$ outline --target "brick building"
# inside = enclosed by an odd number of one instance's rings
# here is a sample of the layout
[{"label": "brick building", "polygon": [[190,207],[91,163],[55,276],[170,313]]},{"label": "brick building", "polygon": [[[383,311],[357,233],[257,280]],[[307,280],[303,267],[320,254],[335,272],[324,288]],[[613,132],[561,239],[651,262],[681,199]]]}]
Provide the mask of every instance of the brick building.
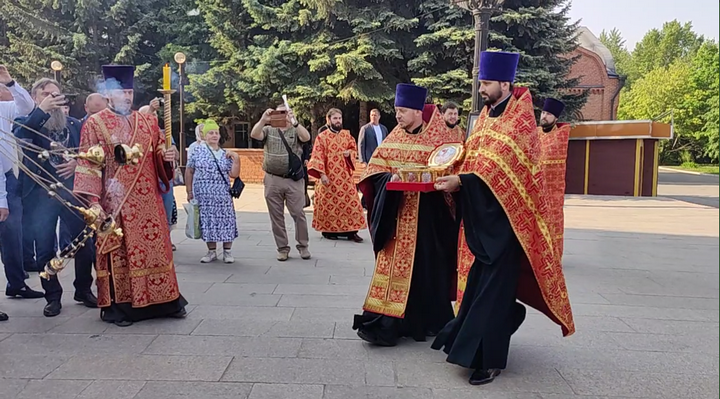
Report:
[{"label": "brick building", "polygon": [[590,89],[588,99],[581,111],[581,120],[589,121],[612,120],[616,119],[618,104],[623,81],[616,72],[613,58],[611,53],[587,27],[580,27],[578,36],[579,46],[570,56],[580,56],[572,67],[569,76],[571,78],[579,78],[579,86],[569,90],[580,92]]}]

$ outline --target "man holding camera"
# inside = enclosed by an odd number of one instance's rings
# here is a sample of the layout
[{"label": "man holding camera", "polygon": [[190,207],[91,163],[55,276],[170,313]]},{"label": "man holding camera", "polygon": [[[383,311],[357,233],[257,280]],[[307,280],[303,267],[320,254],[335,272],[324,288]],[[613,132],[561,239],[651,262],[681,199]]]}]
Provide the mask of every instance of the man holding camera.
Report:
[{"label": "man holding camera", "polygon": [[[24,147],[23,169],[30,172],[21,171],[19,181],[23,205],[23,228],[24,232],[23,243],[24,257],[27,270],[41,271],[50,260],[55,257],[56,228],[59,217],[68,227],[73,238],[79,236],[85,227],[83,219],[77,212],[66,207],[59,201],[49,196],[46,189],[36,181],[40,180],[63,183],[64,188],[57,189],[57,194],[67,201],[76,202],[66,189],[72,190],[74,183],[74,175],[77,162],[73,159],[66,159],[62,154],[63,148],[74,149],[79,147],[81,123],[77,120],[64,114],[62,107],[69,103],[62,94],[60,84],[52,79],[44,78],[36,82],[31,89],[31,95],[37,106],[27,117],[15,119],[14,133],[17,138],[27,142],[34,148]],[[93,280],[92,269],[95,255],[93,245],[86,245],[79,250],[75,256],[75,290],[74,299],[88,307],[97,307],[97,300],[91,289]],[[57,276],[51,276],[49,280],[41,279],[47,303],[44,309],[44,315],[48,317],[57,316],[62,311],[61,298],[63,291]],[[36,152],[39,147],[49,152],[49,159],[39,160]],[[14,296],[23,294],[8,291],[5,295]]]},{"label": "man holding camera", "polygon": [[265,197],[271,221],[272,230],[277,248],[277,261],[284,261],[288,259],[290,250],[285,225],[284,210],[286,206],[295,223],[297,247],[302,259],[310,259],[308,229],[304,208],[305,202],[305,186],[302,157],[303,151],[302,145],[312,140],[310,134],[306,128],[299,124],[292,111],[284,105],[280,105],[275,110],[269,109],[264,112],[260,120],[254,126],[251,132],[251,138],[263,142],[264,156],[262,168],[265,172],[264,183]]}]

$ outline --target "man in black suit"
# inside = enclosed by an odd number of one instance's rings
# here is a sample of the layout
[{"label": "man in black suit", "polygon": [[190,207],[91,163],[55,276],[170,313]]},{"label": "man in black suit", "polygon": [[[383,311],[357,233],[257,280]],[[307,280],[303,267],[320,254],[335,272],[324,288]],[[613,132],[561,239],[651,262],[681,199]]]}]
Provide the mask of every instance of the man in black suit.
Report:
[{"label": "man in black suit", "polygon": [[369,123],[361,128],[358,139],[358,150],[360,158],[360,162],[365,163],[369,162],[375,150],[388,135],[388,129],[383,125],[379,123],[380,119],[380,111],[374,108],[370,113],[370,123]]},{"label": "man in black suit", "polygon": [[[23,230],[30,232],[29,236],[23,237],[23,247],[25,262],[35,263],[28,269],[40,271],[55,256],[56,228],[59,219],[64,221],[73,237],[78,237],[83,231],[86,225],[81,215],[75,211],[63,206],[61,202],[49,196],[45,189],[38,184],[35,179],[54,182],[62,182],[65,188],[71,191],[73,187],[76,164],[75,159],[66,159],[51,144],[69,149],[77,149],[80,144],[81,122],[63,113],[62,106],[66,103],[59,83],[51,79],[44,78],[35,83],[31,91],[31,95],[37,106],[29,115],[15,120],[14,131],[15,136],[35,148],[51,151],[49,159],[39,161],[37,155],[28,147],[24,149],[23,163],[28,172],[22,170],[19,175],[19,182],[23,208]],[[91,289],[93,280],[92,271],[95,255],[94,245],[85,245],[75,254],[75,292],[74,299],[88,307],[97,307],[97,300]],[[46,317],[57,316],[62,311],[61,298],[63,291],[57,276],[53,275],[49,280],[41,279],[47,303],[43,312]],[[78,201],[65,190],[58,190],[57,194],[64,199],[78,205]],[[6,291],[6,295],[11,296],[23,295],[22,293]]]}]

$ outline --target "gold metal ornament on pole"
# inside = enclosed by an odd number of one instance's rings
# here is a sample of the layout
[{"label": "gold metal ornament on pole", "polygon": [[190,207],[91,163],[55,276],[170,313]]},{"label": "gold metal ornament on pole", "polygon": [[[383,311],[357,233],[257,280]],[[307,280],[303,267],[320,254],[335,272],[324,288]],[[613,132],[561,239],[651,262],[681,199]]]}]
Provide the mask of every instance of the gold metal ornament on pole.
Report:
[{"label": "gold metal ornament on pole", "polygon": [[131,147],[126,144],[119,144],[114,147],[114,157],[116,162],[121,165],[125,165],[130,164],[135,165],[139,164],[140,160],[143,156],[143,151],[141,143],[136,143]]},{"label": "gold metal ornament on pole", "polygon": [[64,66],[63,65],[60,61],[56,60],[53,60],[50,65],[51,69],[53,72],[53,76],[54,80],[60,83],[61,79],[61,72]]},{"label": "gold metal ornament on pole", "polygon": [[172,148],[172,121],[171,96],[177,91],[173,90],[159,90],[160,93],[163,94],[163,117],[164,125],[165,141],[165,145],[166,149]]}]

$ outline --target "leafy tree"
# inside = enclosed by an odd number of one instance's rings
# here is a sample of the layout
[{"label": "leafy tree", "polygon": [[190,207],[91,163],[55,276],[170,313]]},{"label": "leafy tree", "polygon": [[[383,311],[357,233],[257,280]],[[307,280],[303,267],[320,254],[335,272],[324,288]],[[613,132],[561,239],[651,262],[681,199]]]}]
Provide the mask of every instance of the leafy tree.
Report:
[{"label": "leafy tree", "polygon": [[663,143],[663,162],[669,162],[673,159],[678,159],[680,152],[697,152],[701,150],[695,141],[683,122],[686,117],[684,109],[680,109],[675,106],[689,96],[692,90],[689,85],[691,70],[688,64],[678,60],[667,67],[660,67],[653,70],[635,82],[631,90],[624,94],[618,110],[618,118],[624,120],[658,120],[666,123],[675,122],[675,139]]},{"label": "leafy tree", "polygon": [[720,74],[719,47],[715,41],[704,42],[690,64],[691,72],[689,81],[690,91],[680,106],[688,118],[684,122],[688,129],[703,147],[702,156],[708,157],[710,161],[718,162],[718,146],[719,142],[718,131],[719,126],[718,119],[718,110],[720,106]]},{"label": "leafy tree", "polygon": [[643,38],[636,46],[632,53],[632,67],[628,72],[628,79],[627,84],[630,88],[634,82],[656,68],[667,67],[678,59],[688,61],[693,57],[704,40],[702,36],[697,35],[692,29],[692,22],[681,24],[676,20],[664,23],[662,29],[653,29],[647,32]]}]

